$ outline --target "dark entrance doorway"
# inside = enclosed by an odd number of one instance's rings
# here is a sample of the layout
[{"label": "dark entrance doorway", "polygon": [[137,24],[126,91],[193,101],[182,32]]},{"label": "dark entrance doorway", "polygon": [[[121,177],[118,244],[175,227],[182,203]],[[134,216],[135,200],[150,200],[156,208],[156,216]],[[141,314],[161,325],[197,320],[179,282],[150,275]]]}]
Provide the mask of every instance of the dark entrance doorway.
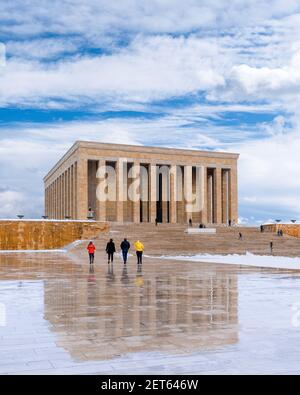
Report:
[{"label": "dark entrance doorway", "polygon": [[156,216],[158,224],[163,222],[163,212],[162,195],[162,174],[159,174],[158,181],[158,193],[157,210],[157,214]]}]

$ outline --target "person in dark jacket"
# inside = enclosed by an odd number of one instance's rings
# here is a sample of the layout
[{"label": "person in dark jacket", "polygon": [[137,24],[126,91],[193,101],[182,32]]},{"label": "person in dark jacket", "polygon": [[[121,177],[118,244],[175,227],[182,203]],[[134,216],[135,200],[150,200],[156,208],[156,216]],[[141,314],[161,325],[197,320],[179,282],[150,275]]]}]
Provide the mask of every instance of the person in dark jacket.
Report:
[{"label": "person in dark jacket", "polygon": [[273,249],[274,245],[272,241],[270,243],[270,253],[273,254]]},{"label": "person in dark jacket", "polygon": [[113,262],[114,253],[116,252],[115,246],[115,242],[114,244],[113,239],[109,239],[111,240],[107,243],[106,250],[107,255],[108,253],[108,265],[111,261],[112,264]]},{"label": "person in dark jacket", "polygon": [[122,241],[122,242],[120,246],[122,253],[124,265],[125,264],[127,263],[127,258],[130,247],[130,244],[126,238]]}]

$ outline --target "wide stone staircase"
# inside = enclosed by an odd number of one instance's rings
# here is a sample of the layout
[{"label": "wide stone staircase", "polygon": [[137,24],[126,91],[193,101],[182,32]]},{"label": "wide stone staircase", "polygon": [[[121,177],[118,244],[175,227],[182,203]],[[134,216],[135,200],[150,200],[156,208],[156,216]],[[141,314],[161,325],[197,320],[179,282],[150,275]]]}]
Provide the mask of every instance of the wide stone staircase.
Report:
[{"label": "wide stone staircase", "polygon": [[[132,243],[139,239],[145,244],[145,255],[177,255],[202,253],[215,254],[243,254],[247,252],[263,255],[270,255],[270,242],[273,241],[274,246],[273,255],[290,256],[295,257],[300,255],[300,239],[288,236],[279,237],[275,234],[267,232],[261,233],[258,228],[250,227],[229,227],[217,226],[217,234],[190,234],[184,233],[188,226],[184,225],[159,224],[157,227],[153,224],[115,224],[111,224],[110,232],[106,234],[102,234],[94,241],[98,251],[104,250],[107,242],[109,238],[113,238],[118,250],[122,240],[125,236]],[[243,236],[242,240],[238,240],[240,231]],[[78,246],[74,250],[82,248]]]}]

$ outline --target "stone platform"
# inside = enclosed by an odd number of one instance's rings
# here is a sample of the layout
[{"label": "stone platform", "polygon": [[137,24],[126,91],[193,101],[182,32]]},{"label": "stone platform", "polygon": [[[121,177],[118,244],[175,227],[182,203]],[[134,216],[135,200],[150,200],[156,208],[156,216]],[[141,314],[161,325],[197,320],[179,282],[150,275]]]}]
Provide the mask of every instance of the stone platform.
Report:
[{"label": "stone platform", "polygon": [[105,222],[83,221],[27,220],[0,220],[0,250],[49,250],[63,247],[77,240],[88,239],[97,237],[99,234],[108,232],[110,226]]},{"label": "stone platform", "polygon": [[300,224],[266,224],[268,225],[264,225],[264,227],[265,231],[269,232],[276,233],[280,230],[282,230],[285,235],[288,235],[294,237],[300,238]]}]

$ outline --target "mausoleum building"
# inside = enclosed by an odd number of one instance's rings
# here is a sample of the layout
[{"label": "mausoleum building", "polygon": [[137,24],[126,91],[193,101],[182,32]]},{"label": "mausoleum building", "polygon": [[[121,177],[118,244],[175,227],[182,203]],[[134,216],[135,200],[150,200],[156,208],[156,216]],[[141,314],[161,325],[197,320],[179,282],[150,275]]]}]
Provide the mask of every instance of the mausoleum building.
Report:
[{"label": "mausoleum building", "polygon": [[138,223],[142,222],[185,223],[191,220],[195,223],[210,224],[219,224],[238,223],[238,197],[237,170],[238,154],[219,152],[203,151],[156,147],[137,146],[77,141],[45,177],[45,215],[51,219],[65,219],[84,220],[88,218],[100,221],[114,221],[122,223],[131,222]]}]

